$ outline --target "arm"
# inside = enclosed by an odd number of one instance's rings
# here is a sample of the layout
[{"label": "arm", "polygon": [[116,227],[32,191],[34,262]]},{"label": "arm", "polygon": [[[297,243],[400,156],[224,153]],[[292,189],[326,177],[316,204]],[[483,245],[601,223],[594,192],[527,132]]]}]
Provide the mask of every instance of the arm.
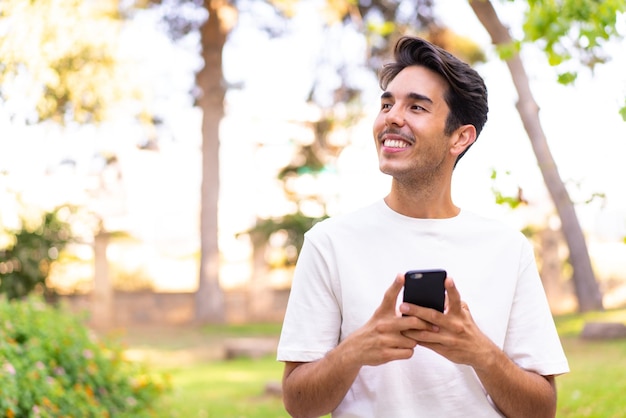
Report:
[{"label": "arm", "polygon": [[355,379],[360,369],[360,364],[350,360],[353,356],[348,353],[349,349],[338,348],[332,350],[324,357],[318,361],[307,363],[286,362],[283,377],[283,401],[286,409],[292,417],[317,417],[325,415],[331,412],[339,405]]},{"label": "arm", "polygon": [[556,417],[556,393],[555,380],[553,376],[542,376],[536,373],[522,369],[509,359],[499,348],[495,347],[492,359],[486,359],[483,368],[473,367],[483,385],[498,408],[509,418],[520,417]]},{"label": "arm", "polygon": [[404,284],[404,277],[400,274],[385,293],[382,303],[367,323],[348,337],[319,360],[307,363],[286,362],[283,377],[283,401],[286,409],[293,417],[306,417],[321,416],[332,412],[341,402],[352,385],[363,365],[379,365],[393,360],[410,358],[417,343],[402,333],[410,329],[420,329],[425,324],[416,317],[400,317],[396,311],[396,303],[398,295]]},{"label": "arm", "polygon": [[446,279],[446,287],[448,298],[448,306],[444,315],[434,310],[408,304],[401,304],[400,311],[406,314],[413,315],[434,325],[434,330],[412,330],[404,334],[415,339],[419,345],[429,348],[456,363],[469,365],[473,368],[485,389],[497,407],[509,418],[520,417],[554,417],[556,413],[556,391],[553,376],[545,377],[519,367],[477,327],[471,316],[467,304],[463,303],[452,279]]}]

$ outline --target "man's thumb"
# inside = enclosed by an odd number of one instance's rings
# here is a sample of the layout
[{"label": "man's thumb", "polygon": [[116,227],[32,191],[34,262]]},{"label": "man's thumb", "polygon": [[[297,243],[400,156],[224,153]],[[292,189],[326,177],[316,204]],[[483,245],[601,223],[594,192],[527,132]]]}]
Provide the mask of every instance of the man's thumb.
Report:
[{"label": "man's thumb", "polygon": [[383,300],[380,307],[382,311],[390,311],[395,313],[396,309],[396,305],[399,294],[404,285],[404,274],[399,273],[394,280],[390,287],[386,291],[384,295]]}]

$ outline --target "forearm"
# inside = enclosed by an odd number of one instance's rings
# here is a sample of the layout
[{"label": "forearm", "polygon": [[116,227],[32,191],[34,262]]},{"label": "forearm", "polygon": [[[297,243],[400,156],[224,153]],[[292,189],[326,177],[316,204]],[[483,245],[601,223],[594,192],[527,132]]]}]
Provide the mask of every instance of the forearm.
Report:
[{"label": "forearm", "polygon": [[410,358],[416,345],[415,340],[404,335],[407,330],[414,329],[420,324],[416,318],[398,316],[396,309],[396,303],[404,282],[404,276],[400,273],[385,293],[383,300],[367,323],[351,334],[321,359],[310,363],[302,363],[286,362],[283,380],[283,402],[288,412],[295,417],[315,417],[325,415],[335,410],[351,387],[363,365],[376,366],[395,360]]},{"label": "forearm", "polygon": [[538,374],[524,370],[518,366],[499,349],[495,346],[493,355],[486,365],[474,368],[485,389],[495,404],[506,417],[511,418],[532,416],[537,418],[546,417],[554,418],[556,414],[556,392],[553,377],[546,378]]},{"label": "forearm", "polygon": [[351,360],[349,355],[344,348],[340,345],[318,361],[307,363],[286,363],[283,381],[283,399],[286,410],[294,417],[318,417],[331,413],[343,399],[354,381],[360,369],[360,365]]}]

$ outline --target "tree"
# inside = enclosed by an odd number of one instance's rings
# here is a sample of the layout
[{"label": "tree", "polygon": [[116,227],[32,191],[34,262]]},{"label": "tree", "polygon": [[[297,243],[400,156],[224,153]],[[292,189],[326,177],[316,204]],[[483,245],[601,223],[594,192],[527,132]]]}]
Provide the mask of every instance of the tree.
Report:
[{"label": "tree", "polygon": [[[235,1],[223,0],[196,0],[189,2],[182,0],[161,1],[157,0],[138,0],[135,6],[140,7],[154,3],[168,8],[175,14],[172,16],[166,12],[164,16],[168,24],[168,29],[173,38],[197,29],[200,34],[200,54],[204,62],[196,76],[197,104],[202,111],[202,172],[200,222],[200,265],[197,291],[195,297],[194,319],[196,323],[221,323],[226,321],[225,296],[219,282],[220,256],[218,238],[218,210],[220,182],[219,154],[220,144],[220,125],[225,113],[224,101],[228,87],[225,82],[222,63],[223,51],[229,35],[237,22],[238,12]],[[176,11],[187,5],[191,2],[191,7],[202,8],[208,13],[208,17],[202,21],[198,28],[185,14],[176,15]]]},{"label": "tree", "polygon": [[208,9],[209,17],[200,29],[201,39],[201,53],[205,63],[197,76],[197,83],[202,92],[198,102],[203,112],[202,131],[202,153],[203,159],[201,197],[201,255],[198,287],[195,298],[195,321],[200,322],[225,322],[225,305],[224,296],[219,281],[218,209],[219,195],[219,126],[224,114],[224,99],[226,91],[223,80],[222,55],[227,36],[233,27],[237,16],[235,8],[226,0],[204,0],[204,6]]},{"label": "tree", "polygon": [[[524,65],[518,51],[514,47],[514,42],[508,30],[499,18],[490,0],[470,0],[470,5],[478,18],[487,31],[496,47],[508,48],[509,53],[504,56],[518,95],[517,109],[531,143],[546,185],[554,203],[562,224],[561,228],[569,249],[569,261],[573,268],[573,281],[580,311],[603,310],[602,296],[591,263],[584,235],[568,192],[560,176],[539,119],[539,108],[533,97]],[[596,14],[591,10],[597,3],[588,2],[589,9],[581,8],[577,5],[574,13],[569,9],[572,5],[565,1],[562,9],[552,8],[554,4],[538,2],[529,2],[531,10],[526,28],[530,40],[540,39],[539,32],[546,40],[545,50],[552,62],[561,62],[565,57],[557,52],[555,46],[559,39],[568,35],[567,29],[581,25],[582,29],[578,39],[586,38],[594,48],[600,45],[599,39],[606,39],[614,33],[615,21],[619,8],[611,10],[605,14]],[[548,16],[547,21],[541,23],[541,29],[537,27],[540,23],[532,20],[533,14],[543,14]],[[551,34],[547,29],[558,21],[561,32]],[[595,57],[590,63],[596,63],[597,53],[591,48],[587,49],[589,55]],[[584,29],[595,25],[596,20],[603,22],[597,30]],[[561,75],[561,80],[572,80],[572,73]]]},{"label": "tree", "polygon": [[[236,1],[222,0],[195,0],[190,3],[196,3],[208,12],[208,18],[199,26],[200,38],[200,54],[205,62],[196,77],[198,91],[197,102],[203,113],[202,128],[202,174],[200,224],[201,248],[199,277],[195,300],[194,318],[196,323],[220,323],[226,321],[225,308],[225,296],[219,281],[220,255],[218,239],[218,211],[220,178],[219,167],[219,146],[220,138],[219,129],[221,121],[225,114],[224,101],[228,87],[224,79],[222,64],[223,51],[229,35],[236,24],[238,12]],[[181,33],[194,29],[193,25],[189,26],[184,16],[179,19],[169,19],[170,31]],[[272,6],[282,4],[285,8],[276,10],[288,16],[291,0],[268,1]],[[184,6],[183,0],[172,0],[170,6],[174,9]],[[154,0],[155,4],[162,2]]]}]

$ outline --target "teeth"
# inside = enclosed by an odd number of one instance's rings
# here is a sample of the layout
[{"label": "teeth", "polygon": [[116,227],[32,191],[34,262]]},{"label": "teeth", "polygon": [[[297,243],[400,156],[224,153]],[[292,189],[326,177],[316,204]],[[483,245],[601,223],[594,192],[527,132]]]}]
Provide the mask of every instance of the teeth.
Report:
[{"label": "teeth", "polygon": [[389,139],[384,141],[384,145],[387,147],[396,148],[405,148],[409,146],[406,142],[399,140],[393,140]]}]

